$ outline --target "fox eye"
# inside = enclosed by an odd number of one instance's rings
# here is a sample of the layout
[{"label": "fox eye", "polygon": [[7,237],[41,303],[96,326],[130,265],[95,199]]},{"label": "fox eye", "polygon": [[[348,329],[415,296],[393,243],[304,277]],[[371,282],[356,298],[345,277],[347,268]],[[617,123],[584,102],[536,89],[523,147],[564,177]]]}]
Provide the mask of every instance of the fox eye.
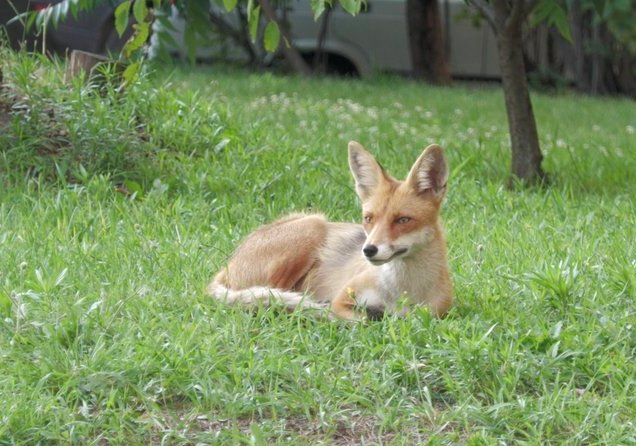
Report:
[{"label": "fox eye", "polygon": [[365,216],[364,217],[364,223],[368,223],[367,224],[371,223],[373,219],[372,216],[367,216],[369,215]]},{"label": "fox eye", "polygon": [[412,220],[410,219],[412,218],[408,217],[403,216],[396,219],[395,222],[398,224],[405,224]]}]

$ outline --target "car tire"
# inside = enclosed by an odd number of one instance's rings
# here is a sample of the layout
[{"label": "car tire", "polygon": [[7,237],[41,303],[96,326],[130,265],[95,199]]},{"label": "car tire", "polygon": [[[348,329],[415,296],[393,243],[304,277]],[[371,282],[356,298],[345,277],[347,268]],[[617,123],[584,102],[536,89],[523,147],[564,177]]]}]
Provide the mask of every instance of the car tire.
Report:
[{"label": "car tire", "polygon": [[133,32],[132,26],[126,30],[122,36],[119,36],[116,30],[113,22],[112,24],[109,24],[108,28],[104,34],[105,36],[103,43],[101,46],[101,54],[106,55],[116,55],[120,53],[128,39],[132,36]]}]

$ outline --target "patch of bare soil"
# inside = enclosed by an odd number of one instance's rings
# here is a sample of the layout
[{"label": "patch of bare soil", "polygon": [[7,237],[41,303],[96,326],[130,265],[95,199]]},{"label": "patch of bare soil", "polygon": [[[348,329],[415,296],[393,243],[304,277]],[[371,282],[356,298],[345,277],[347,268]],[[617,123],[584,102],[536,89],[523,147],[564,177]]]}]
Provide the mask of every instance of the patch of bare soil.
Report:
[{"label": "patch of bare soil", "polygon": [[4,132],[9,126],[12,118],[10,112],[11,109],[9,105],[5,103],[0,96],[0,132]]},{"label": "patch of bare soil", "polygon": [[[322,442],[336,446],[348,446],[390,443],[395,436],[393,432],[382,432],[378,429],[379,421],[375,417],[359,415],[351,415],[345,420],[340,420],[333,426],[322,426],[303,417],[290,417],[280,420],[280,430],[289,433],[290,438],[298,437],[312,444]],[[234,428],[249,436],[253,424],[259,424],[258,420],[245,419],[229,420],[210,420],[205,417],[199,417],[196,421],[196,431],[215,434],[227,429]]]},{"label": "patch of bare soil", "polygon": [[[156,433],[148,443],[158,444],[162,436],[170,431],[178,432],[183,436],[194,440],[202,434],[217,437],[227,430],[237,430],[247,437],[253,436],[253,426],[263,426],[265,431],[275,431],[281,436],[280,440],[299,440],[311,444],[325,444],[337,446],[351,446],[377,444],[391,444],[396,438],[396,432],[381,429],[381,420],[374,416],[361,414],[354,411],[342,416],[336,423],[327,425],[301,416],[294,416],[282,418],[276,420],[252,418],[225,419],[216,417],[212,414],[169,414],[164,412],[160,416],[148,414],[148,422],[152,424]],[[432,432],[440,432],[449,429],[448,425],[436,426],[430,420],[422,418],[418,420],[414,419],[412,424],[400,427],[400,437],[412,438],[416,445],[425,441]]]}]

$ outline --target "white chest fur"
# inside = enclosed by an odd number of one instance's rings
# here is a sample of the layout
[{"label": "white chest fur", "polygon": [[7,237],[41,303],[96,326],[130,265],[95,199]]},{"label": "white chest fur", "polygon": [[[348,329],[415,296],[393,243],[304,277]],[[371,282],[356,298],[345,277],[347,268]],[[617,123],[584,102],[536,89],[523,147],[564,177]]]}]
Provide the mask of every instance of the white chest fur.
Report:
[{"label": "white chest fur", "polygon": [[432,288],[431,271],[427,271],[422,265],[399,259],[381,266],[379,281],[382,296],[388,308],[393,308],[398,300],[402,297],[406,295],[410,304],[426,303],[430,288]]}]

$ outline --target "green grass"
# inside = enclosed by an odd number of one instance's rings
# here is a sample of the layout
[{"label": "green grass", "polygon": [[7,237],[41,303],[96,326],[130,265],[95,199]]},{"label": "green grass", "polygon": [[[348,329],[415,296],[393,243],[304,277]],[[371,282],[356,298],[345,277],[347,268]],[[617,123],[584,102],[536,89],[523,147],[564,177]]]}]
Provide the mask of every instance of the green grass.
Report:
[{"label": "green grass", "polygon": [[[544,189],[506,190],[509,158],[503,98],[497,87],[440,89],[391,77],[363,81],[309,80],[203,69],[157,73],[125,93],[89,93],[78,84],[60,85],[61,68],[13,55],[4,100],[19,101],[25,111],[4,126],[0,146],[0,444],[497,444],[636,444],[636,206],[634,202],[636,105],[628,100],[587,98],[572,94],[533,96],[551,186]],[[401,178],[429,141],[445,146],[452,171],[444,216],[457,304],[446,319],[434,320],[424,310],[399,319],[353,325],[271,310],[248,312],[214,303],[202,290],[241,238],[260,224],[292,210],[318,209],[334,220],[356,221],[360,214],[346,163],[346,142],[356,138],[374,153],[388,170]],[[132,191],[132,197],[114,190],[122,182]]]}]

